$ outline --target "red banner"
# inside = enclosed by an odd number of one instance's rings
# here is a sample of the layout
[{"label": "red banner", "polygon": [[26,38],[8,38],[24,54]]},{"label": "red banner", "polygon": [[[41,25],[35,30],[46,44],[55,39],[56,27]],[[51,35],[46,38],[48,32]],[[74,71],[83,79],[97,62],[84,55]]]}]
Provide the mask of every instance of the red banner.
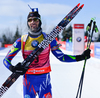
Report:
[{"label": "red banner", "polygon": [[66,41],[57,41],[58,44],[61,44],[60,48],[66,50]]},{"label": "red banner", "polygon": [[[90,46],[91,52],[91,56],[94,57],[94,43],[92,41]],[[87,47],[87,41],[85,44],[85,50]]]},{"label": "red banner", "polygon": [[84,24],[74,24],[74,29],[84,29]]},{"label": "red banner", "polygon": [[13,45],[11,44],[5,44],[4,46],[5,48],[9,48]]}]

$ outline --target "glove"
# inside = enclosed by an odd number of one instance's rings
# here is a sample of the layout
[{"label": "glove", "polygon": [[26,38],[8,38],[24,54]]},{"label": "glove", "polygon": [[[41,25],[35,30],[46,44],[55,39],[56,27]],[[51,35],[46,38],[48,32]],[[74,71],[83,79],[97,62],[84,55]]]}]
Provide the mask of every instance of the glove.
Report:
[{"label": "glove", "polygon": [[76,55],[76,61],[80,61],[86,59],[84,58],[89,59],[90,58],[90,54],[91,50],[89,49],[85,50],[81,55]]},{"label": "glove", "polygon": [[28,69],[28,67],[23,67],[22,68],[21,63],[19,63],[15,66],[11,66],[9,67],[10,71],[15,72],[13,73],[17,73],[21,75],[24,75]]}]

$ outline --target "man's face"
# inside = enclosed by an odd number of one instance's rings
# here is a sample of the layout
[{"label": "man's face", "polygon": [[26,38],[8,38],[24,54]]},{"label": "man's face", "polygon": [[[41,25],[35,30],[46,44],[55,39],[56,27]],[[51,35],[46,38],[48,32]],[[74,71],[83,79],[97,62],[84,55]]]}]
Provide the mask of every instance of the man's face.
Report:
[{"label": "man's face", "polygon": [[29,17],[28,19],[28,23],[29,27],[32,32],[36,32],[39,26],[39,18],[35,17]]}]

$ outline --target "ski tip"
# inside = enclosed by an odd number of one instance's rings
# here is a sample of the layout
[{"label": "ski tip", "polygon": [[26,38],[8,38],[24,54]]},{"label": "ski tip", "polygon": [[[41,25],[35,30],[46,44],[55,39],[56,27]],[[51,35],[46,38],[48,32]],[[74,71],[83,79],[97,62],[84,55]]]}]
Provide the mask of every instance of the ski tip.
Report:
[{"label": "ski tip", "polygon": [[78,3],[77,5],[79,8],[80,4],[80,3]]},{"label": "ski tip", "polygon": [[84,4],[82,4],[81,6],[83,9]]}]

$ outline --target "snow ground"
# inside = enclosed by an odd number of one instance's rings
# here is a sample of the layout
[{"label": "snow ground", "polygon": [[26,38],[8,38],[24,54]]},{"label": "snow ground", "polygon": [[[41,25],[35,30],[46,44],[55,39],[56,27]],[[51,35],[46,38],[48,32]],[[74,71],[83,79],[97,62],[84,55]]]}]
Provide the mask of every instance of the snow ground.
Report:
[{"label": "snow ground", "polygon": [[[61,62],[55,58],[52,54],[50,54],[51,64],[52,71],[51,74],[51,78],[52,88],[53,98],[75,98],[76,96],[77,91],[79,82],[81,75],[83,67],[84,61],[71,63],[65,63]],[[82,97],[80,98],[100,98],[100,59],[93,58],[91,57],[86,63],[86,67],[84,79],[83,84]],[[2,97],[3,98],[23,98],[22,78],[22,76],[18,78],[18,79],[8,90]],[[5,48],[7,49],[1,49],[0,52],[0,63],[1,61],[0,70],[0,86],[1,86],[11,73],[10,71],[6,69],[6,68],[3,64],[3,60],[9,49],[10,48]],[[15,64],[16,64],[20,61],[24,61],[23,60],[21,56],[21,52],[13,59],[12,63]],[[70,55],[70,52],[66,51],[64,51],[64,53],[69,53]]]}]

